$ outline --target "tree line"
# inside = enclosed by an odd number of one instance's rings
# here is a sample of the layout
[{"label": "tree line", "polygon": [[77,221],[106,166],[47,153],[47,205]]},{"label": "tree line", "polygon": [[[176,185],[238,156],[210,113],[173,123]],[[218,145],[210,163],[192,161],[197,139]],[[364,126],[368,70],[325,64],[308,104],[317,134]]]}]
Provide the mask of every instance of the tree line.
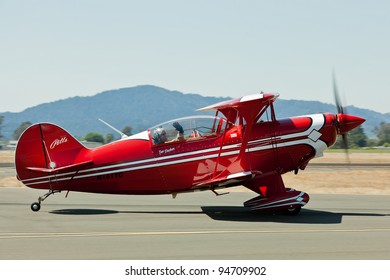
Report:
[{"label": "tree line", "polygon": [[[390,123],[382,123],[377,127],[373,131],[377,138],[373,139],[367,137],[365,133],[363,128],[360,126],[349,132],[347,136],[348,140],[348,148],[355,148],[372,147],[379,146],[390,147]],[[104,136],[103,134],[95,132],[91,132],[81,137],[75,137],[79,140],[91,142],[96,142],[104,144],[109,143],[116,139],[113,133],[109,133]],[[14,130],[13,137],[14,140],[18,140],[20,136],[32,123],[28,121],[23,122]],[[337,149],[345,148],[344,147],[340,136],[332,148]],[[129,136],[132,135],[132,126],[125,126],[122,130],[123,133]],[[0,139],[2,139],[1,129],[4,120],[4,116],[0,116]]]},{"label": "tree line", "polygon": [[[105,144],[112,142],[116,140],[117,140],[114,135],[115,134],[109,133],[104,136],[102,135],[104,134],[93,132],[89,132],[91,133],[88,133],[80,139],[78,140],[82,140],[90,142],[95,142]],[[132,127],[130,126],[126,126],[120,131],[123,133],[127,135],[128,136],[132,135]]]},{"label": "tree line", "polygon": [[[375,128],[373,132],[377,137],[376,139],[368,138],[365,133],[363,128],[360,126],[351,131],[347,133],[348,144],[348,148],[358,148],[375,147],[379,146],[390,147],[390,123],[381,123],[380,126]],[[334,149],[340,149],[345,147],[342,142],[342,138],[340,135],[336,142],[332,147]]]}]

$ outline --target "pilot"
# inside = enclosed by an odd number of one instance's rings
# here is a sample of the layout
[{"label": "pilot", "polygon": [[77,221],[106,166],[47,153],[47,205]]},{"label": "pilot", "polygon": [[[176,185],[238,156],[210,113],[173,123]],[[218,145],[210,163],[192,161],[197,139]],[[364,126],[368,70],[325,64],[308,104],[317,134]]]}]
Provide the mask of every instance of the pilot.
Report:
[{"label": "pilot", "polygon": [[175,140],[173,141],[184,140],[184,130],[182,126],[177,122],[175,122],[172,124],[174,128],[178,131],[176,138],[177,139],[173,139]]},{"label": "pilot", "polygon": [[155,129],[153,133],[153,141],[155,145],[159,144],[184,140],[184,130],[182,126],[177,122],[175,122],[171,125],[178,131],[177,134],[176,138],[173,139],[169,141],[168,140],[167,134],[164,128],[160,127]]},{"label": "pilot", "polygon": [[153,133],[153,138],[154,144],[161,144],[166,142],[167,140],[167,136],[166,132],[163,128],[159,127],[160,128],[156,128]]}]

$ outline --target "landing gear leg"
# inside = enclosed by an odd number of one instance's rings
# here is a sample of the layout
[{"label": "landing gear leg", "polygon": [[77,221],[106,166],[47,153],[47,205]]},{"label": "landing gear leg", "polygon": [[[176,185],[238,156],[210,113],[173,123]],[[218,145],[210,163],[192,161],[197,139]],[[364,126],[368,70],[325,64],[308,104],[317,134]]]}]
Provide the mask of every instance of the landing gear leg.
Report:
[{"label": "landing gear leg", "polygon": [[50,190],[49,192],[44,195],[39,197],[38,200],[38,202],[35,202],[31,204],[31,210],[35,212],[39,211],[41,207],[41,202],[45,200],[46,198],[55,193],[59,193],[62,191],[60,190]]}]

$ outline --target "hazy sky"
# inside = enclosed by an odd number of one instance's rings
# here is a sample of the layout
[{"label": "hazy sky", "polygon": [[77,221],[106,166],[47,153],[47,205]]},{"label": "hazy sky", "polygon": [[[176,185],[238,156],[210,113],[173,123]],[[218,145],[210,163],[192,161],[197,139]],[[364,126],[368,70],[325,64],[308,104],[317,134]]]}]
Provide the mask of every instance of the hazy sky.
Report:
[{"label": "hazy sky", "polygon": [[198,93],[205,96],[224,96],[237,97],[262,91],[278,92],[283,99],[317,100],[333,104],[332,81],[332,69],[335,69],[340,92],[345,95],[345,104],[390,113],[390,1],[329,0],[293,1],[269,0],[247,1],[207,0],[121,1],[117,0],[97,1],[70,0],[58,1],[0,0],[0,112],[9,111],[16,112],[35,105],[78,95],[85,96],[112,89],[150,84],[187,93]]}]

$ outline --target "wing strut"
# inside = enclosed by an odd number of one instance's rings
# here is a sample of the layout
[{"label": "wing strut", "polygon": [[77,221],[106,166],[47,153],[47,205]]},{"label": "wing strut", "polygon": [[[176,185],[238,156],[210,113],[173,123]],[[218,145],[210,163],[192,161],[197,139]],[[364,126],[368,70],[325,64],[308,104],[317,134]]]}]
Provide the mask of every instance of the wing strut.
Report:
[{"label": "wing strut", "polygon": [[[254,177],[262,172],[253,169],[252,171],[249,156],[247,150],[248,142],[250,138],[253,126],[261,116],[274,101],[278,96],[278,94],[268,94],[260,93],[236,99],[219,103],[200,109],[198,110],[216,110],[220,112],[226,117],[227,121],[219,151],[216,167],[215,167],[212,178],[194,186],[194,189],[198,189],[209,188],[214,189],[218,187],[224,187],[236,185]],[[236,159],[222,171],[218,174],[218,168],[221,157],[223,153],[223,148],[227,141],[226,137],[228,128],[228,123],[236,123],[239,121],[237,128],[243,131],[239,153]]]}]

